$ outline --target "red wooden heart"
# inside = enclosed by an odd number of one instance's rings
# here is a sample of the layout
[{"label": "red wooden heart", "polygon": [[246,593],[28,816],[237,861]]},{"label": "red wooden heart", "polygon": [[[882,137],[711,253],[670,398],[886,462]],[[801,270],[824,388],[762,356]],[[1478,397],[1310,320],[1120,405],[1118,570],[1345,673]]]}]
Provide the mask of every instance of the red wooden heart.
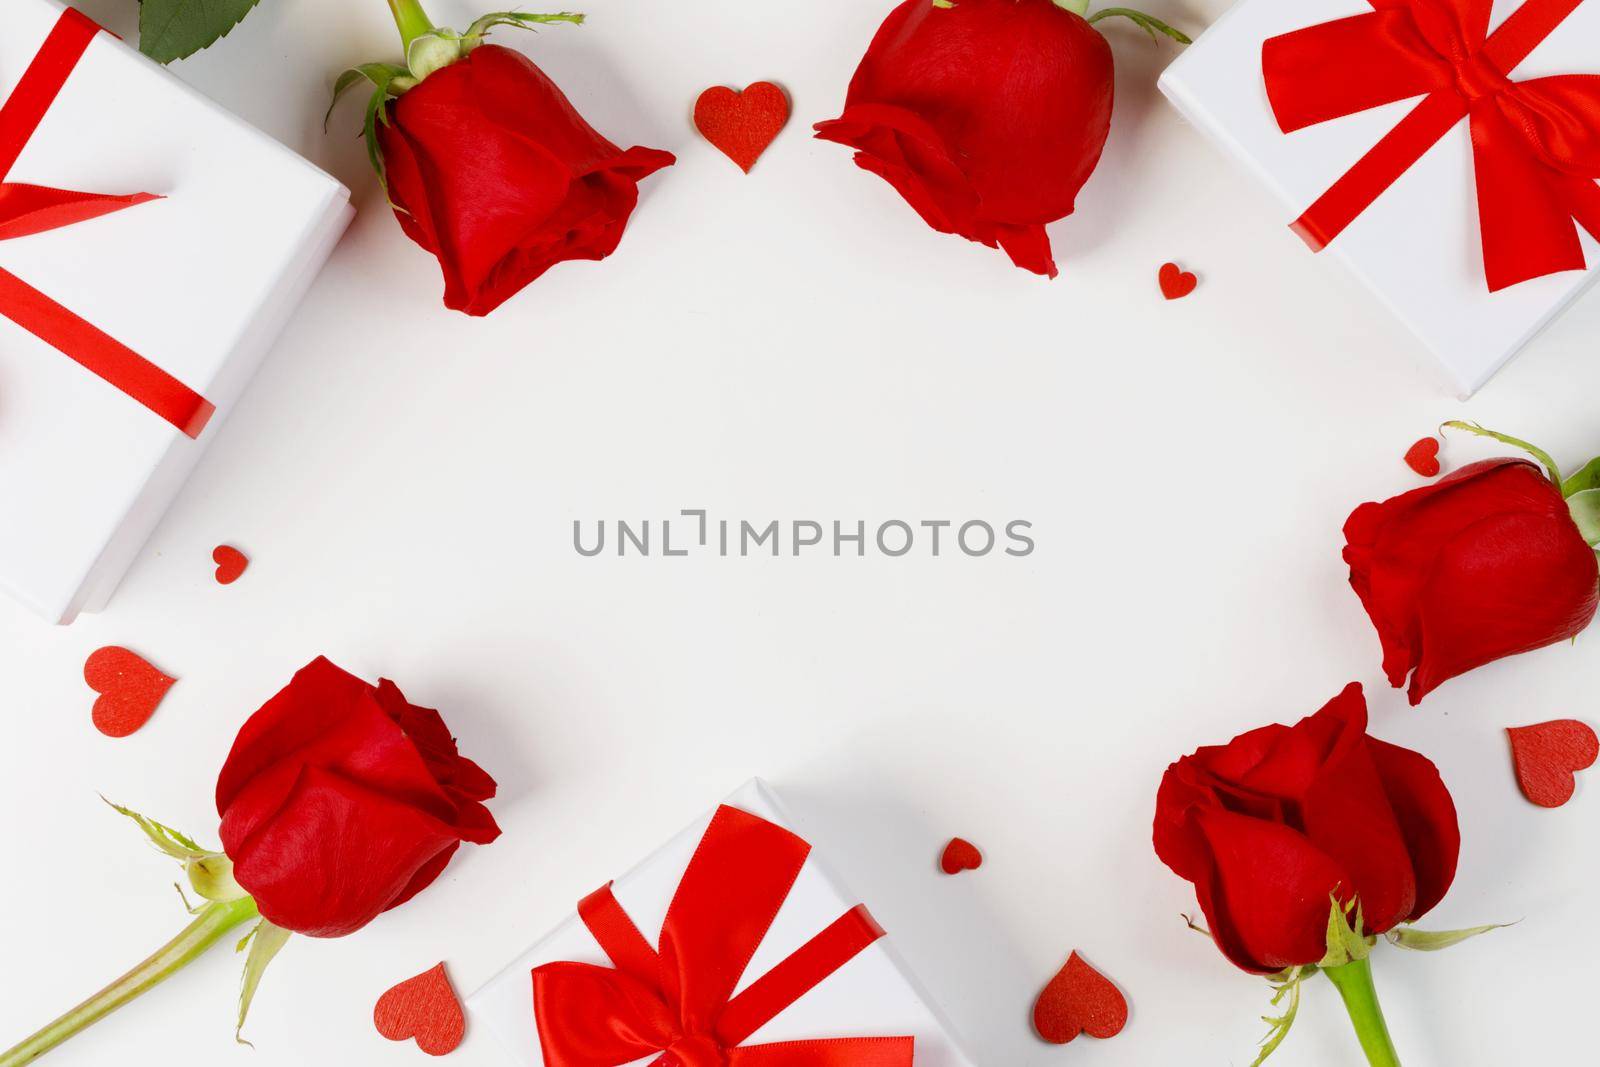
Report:
[{"label": "red wooden heart", "polygon": [[165,675],[141,657],[125,648],[110,646],[95,650],[86,661],[82,675],[90,688],[99,694],[93,705],[92,718],[95,727],[106,736],[117,738],[126,737],[141,728],[149,720],[176,679]]},{"label": "red wooden heart", "polygon": [[1055,1044],[1066,1044],[1084,1032],[1101,1039],[1113,1038],[1124,1028],[1129,1013],[1125,997],[1116,986],[1088,964],[1074,951],[1064,967],[1045,988],[1035,1004],[1034,1026],[1042,1039]]},{"label": "red wooden heart", "polygon": [[230,585],[243,574],[249,563],[248,557],[234,546],[220,545],[213,550],[213,560],[217,564],[216,581],[223,585]]},{"label": "red wooden heart", "polygon": [[1404,461],[1414,472],[1423,477],[1433,477],[1441,471],[1441,465],[1438,458],[1440,444],[1438,439],[1430,436],[1417,441],[1404,453]]},{"label": "red wooden heart", "polygon": [[946,847],[941,858],[941,867],[944,873],[953,875],[968,870],[976,870],[982,865],[983,857],[978,848],[962,838],[954,838]]},{"label": "red wooden heart", "polygon": [[444,963],[440,964],[430,970],[396,985],[381,996],[374,1009],[374,1023],[379,1033],[393,1042],[414,1039],[420,1050],[432,1056],[444,1056],[460,1046],[465,1030],[465,1017],[458,997],[447,975]]},{"label": "red wooden heart", "polygon": [[1169,262],[1162,265],[1158,273],[1158,280],[1162,293],[1167,300],[1175,300],[1189,295],[1197,287],[1197,278],[1195,274],[1181,270],[1175,263]]},{"label": "red wooden heart", "polygon": [[1540,724],[1508,729],[1516,777],[1525,796],[1536,805],[1553,808],[1561,806],[1571,799],[1576,789],[1575,772],[1591,767],[1600,755],[1600,740],[1593,729],[1585,723],[1574,720],[1558,720]]},{"label": "red wooden heart", "polygon": [[721,85],[707,89],[699,96],[694,109],[694,123],[706,139],[748,173],[761,155],[785,126],[790,115],[790,103],[783,89],[770,82],[762,81],[751,84],[742,93]]}]

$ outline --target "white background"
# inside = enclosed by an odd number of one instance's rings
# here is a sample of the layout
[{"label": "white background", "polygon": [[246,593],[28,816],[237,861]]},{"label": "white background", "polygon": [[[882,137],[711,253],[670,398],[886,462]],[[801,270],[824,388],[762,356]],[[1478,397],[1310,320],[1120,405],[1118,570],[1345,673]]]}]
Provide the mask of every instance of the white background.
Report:
[{"label": "white background", "polygon": [[[564,264],[486,322],[444,312],[435,265],[403,238],[364,166],[353,102],[324,137],[320,117],[335,70],[396,51],[380,0],[268,0],[222,47],[179,67],[185,78],[350,182],[363,209],[353,231],[106,614],[57,630],[0,604],[0,802],[7,816],[0,902],[0,1039],[20,1035],[140,957],[182,923],[169,866],[96,799],[97,791],[208,837],[213,777],[242,719],[318,652],[444,710],[463,745],[501,780],[502,842],[465,852],[434,890],[345,942],[294,941],[267,976],[249,1028],[256,1052],[230,1046],[238,963],[222,951],[49,1059],[54,1067],[146,1066],[203,1056],[264,1066],[422,1062],[373,1034],[370,1008],[385,988],[445,958],[465,994],[606,881],[754,773],[772,780],[989,1065],[1250,1063],[1268,991],[1181,925],[1194,897],[1149,848],[1153,793],[1165,765],[1198,745],[1311,712],[1353,677],[1369,685],[1376,734],[1432,755],[1456,794],[1465,840],[1458,883],[1428,925],[1524,922],[1441,956],[1378,952],[1377,978],[1407,1067],[1566,1063],[1588,1054],[1600,847],[1592,787],[1557,812],[1528,806],[1512,782],[1504,726],[1593,715],[1594,636],[1477,671],[1411,709],[1382,683],[1376,639],[1345,580],[1339,527],[1353,505],[1419,484],[1398,457],[1442,419],[1465,416],[1537,440],[1570,466],[1598,452],[1600,300],[1584,300],[1470,404],[1456,403],[1373,299],[1287,232],[1285,217],[1157,99],[1154,78],[1173,53],[1114,23],[1119,100],[1110,149],[1073,218],[1051,229],[1063,276],[1052,284],[1012,269],[1001,254],[933,233],[841,147],[809,140],[808,123],[837,114],[849,74],[888,3],[589,2],[590,25],[520,39],[611,139],[675,150],[681,163],[651,180],[619,253],[605,264]],[[1039,544],[1031,558],[580,559],[571,548],[572,520],[661,518],[695,506],[732,519],[1030,519]],[[767,78],[789,87],[795,121],[748,178],[695,137],[687,114],[702,87]],[[1075,947],[1123,986],[1133,1011],[1122,1037],[1049,1048],[1027,1026],[1032,998]],[[102,644],[129,644],[181,680],[143,732],[115,742],[92,730],[83,658]],[[1278,1064],[1329,1067],[1359,1060],[1332,987],[1316,982]],[[987,851],[985,868],[953,880],[934,872],[942,843],[959,832]],[[1171,258],[1201,273],[1197,293],[1170,305],[1156,292],[1156,267]],[[210,549],[238,543],[255,561],[237,586],[214,584]],[[1153,12],[1195,30],[1224,7],[1154,2]],[[500,1053],[480,1030],[453,1059],[463,1067],[494,1067]],[[131,34],[133,0],[94,0],[89,11]],[[432,0],[435,18],[460,25],[479,13],[468,0]],[[1484,453],[1451,439],[1447,465]]]}]

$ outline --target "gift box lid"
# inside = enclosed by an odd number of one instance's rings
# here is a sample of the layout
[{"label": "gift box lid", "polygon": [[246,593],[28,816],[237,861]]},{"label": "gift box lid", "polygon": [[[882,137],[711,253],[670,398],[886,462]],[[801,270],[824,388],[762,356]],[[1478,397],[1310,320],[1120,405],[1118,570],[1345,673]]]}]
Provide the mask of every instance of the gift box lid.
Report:
[{"label": "gift box lid", "polygon": [[[100,194],[151,193],[161,198],[45,232],[0,241],[0,268],[130,349],[215,406],[216,413],[197,441],[9,318],[0,319],[0,585],[52,621],[104,603],[350,220],[349,193],[337,180],[225,111],[108,33],[98,33],[87,45],[4,181]],[[0,35],[0,100],[8,100],[64,17],[58,0],[7,0],[6,34]]]},{"label": "gift box lid", "polygon": [[[891,931],[755,1033],[747,1044],[847,1037],[914,1037],[917,1067],[972,1067],[953,1032],[892,947],[892,915],[876,917]],[[467,999],[471,1019],[488,1027],[509,1054],[511,1063],[542,1067],[539,1035],[533,1012],[531,971],[545,964],[566,961],[612,967],[611,962],[575,913]],[[861,901],[845,891],[813,849],[771,928],[743,974],[738,991],[743,990]],[[616,898],[647,940],[654,944],[678,885],[715,813],[708,813],[612,885]],[[793,831],[794,827],[772,790],[756,779],[732,795],[725,804]]]},{"label": "gift box lid", "polygon": [[[1466,119],[1461,120],[1322,251],[1351,269],[1425,344],[1461,396],[1471,395],[1595,280],[1600,244],[1579,230],[1588,269],[1550,275],[1491,293],[1487,287],[1477,208],[1474,163]],[[1374,11],[1364,0],[1240,0],[1166,69],[1159,87],[1189,120],[1213,139],[1275,193],[1286,225],[1282,254],[1310,254],[1286,228],[1418,104],[1421,96],[1324,122],[1287,134],[1281,131],[1269,106],[1262,70],[1262,45],[1270,38],[1312,25]],[[1510,74],[1515,81],[1557,74],[1600,73],[1594,42],[1600,34],[1600,4],[1581,4]],[[1491,25],[1498,26],[1522,0],[1495,0]]]}]

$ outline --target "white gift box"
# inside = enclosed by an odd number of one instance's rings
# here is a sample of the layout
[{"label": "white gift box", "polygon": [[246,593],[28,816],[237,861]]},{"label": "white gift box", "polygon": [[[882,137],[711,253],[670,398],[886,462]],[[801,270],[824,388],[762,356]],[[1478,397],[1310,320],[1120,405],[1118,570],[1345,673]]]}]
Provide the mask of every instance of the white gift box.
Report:
[{"label": "white gift box", "polygon": [[[0,586],[49,619],[60,622],[103,606],[338,240],[354,212],[341,183],[215,105],[111,35],[101,32],[90,41],[4,181],[100,194],[152,193],[161,199],[44,232],[0,241],[0,267],[215,405],[215,415],[194,439],[121,390],[0,312]],[[0,100],[8,100],[63,18],[58,0],[6,0],[6,32],[0,35]]]},{"label": "white gift box", "polygon": [[[916,1067],[970,1067],[973,1063],[885,937],[878,940],[752,1035],[746,1044],[856,1037],[913,1037]],[[490,1028],[517,1065],[542,1067],[544,1061],[533,1007],[532,970],[550,963],[575,962],[610,968],[614,965],[575,913],[467,1000],[471,1019]],[[861,902],[841,887],[812,850],[789,895],[738,984],[741,992]],[[611,886],[616,898],[643,936],[654,945],[676,890],[714,816],[709,813]],[[776,797],[763,782],[753,781],[724,803],[795,832]],[[892,930],[892,915],[876,917]],[[658,1058],[651,1055],[638,1061],[642,1066]],[[605,880],[605,872],[596,872],[597,886]]]},{"label": "white gift box", "polygon": [[[1600,245],[1579,229],[1588,269],[1550,275],[1491,293],[1486,284],[1468,123],[1463,118],[1319,254],[1340,259],[1424,342],[1461,396],[1471,395],[1596,279]],[[1314,25],[1374,11],[1366,0],[1241,0],[1172,63],[1160,80],[1160,88],[1188,119],[1262,180],[1284,206],[1286,254],[1308,254],[1286,227],[1400,122],[1422,97],[1396,102],[1285,134],[1269,108],[1262,72],[1262,45],[1269,38]],[[1581,3],[1510,75],[1516,82],[1549,75],[1600,73],[1600,3]],[[1498,26],[1523,0],[1494,0],[1491,27]]]}]

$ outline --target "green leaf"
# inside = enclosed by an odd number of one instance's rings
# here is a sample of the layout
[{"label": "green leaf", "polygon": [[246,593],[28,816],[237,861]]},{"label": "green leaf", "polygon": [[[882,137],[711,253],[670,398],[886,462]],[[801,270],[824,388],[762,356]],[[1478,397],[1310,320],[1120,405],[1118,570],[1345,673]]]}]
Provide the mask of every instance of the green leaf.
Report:
[{"label": "green leaf", "polygon": [[1189,36],[1159,19],[1133,9],[1115,7],[1102,9],[1089,16],[1087,21],[1092,24],[1104,18],[1113,17],[1127,18],[1146,32],[1154,42],[1159,40],[1158,34],[1166,36],[1184,45],[1192,44],[1192,40]]},{"label": "green leaf", "polygon": [[1563,485],[1559,467],[1547,452],[1525,441],[1511,436],[1487,429],[1479,424],[1457,420],[1443,422],[1441,429],[1450,428],[1462,430],[1476,435],[1490,438],[1511,445],[1529,453],[1543,465],[1552,481],[1558,486]]},{"label": "green leaf", "polygon": [[238,944],[238,951],[244,951],[247,945],[249,950],[242,979],[236,1033],[236,1040],[241,1044],[250,1045],[242,1037],[242,1031],[252,1002],[267,967],[291,937],[290,931],[276,926],[263,918],[260,923]]},{"label": "green leaf", "polygon": [[206,858],[215,854],[201,848],[195,841],[173,829],[101,797],[112,809],[135,822],[157,848],[170,857],[186,863],[191,860]]},{"label": "green leaf", "polygon": [[1450,948],[1467,940],[1498,929],[1503,929],[1513,924],[1489,924],[1460,930],[1429,932],[1407,927],[1394,928],[1384,935],[1388,940],[1399,947],[1416,951],[1438,951]]},{"label": "green leaf", "polygon": [[187,57],[210,46],[225,36],[251,12],[259,0],[142,0],[140,12],[140,50],[147,56],[163,64]]},{"label": "green leaf", "polygon": [[1600,456],[1590,461],[1578,471],[1564,480],[1561,484],[1561,491],[1564,497],[1570,497],[1576,493],[1586,490],[1600,488]]}]

